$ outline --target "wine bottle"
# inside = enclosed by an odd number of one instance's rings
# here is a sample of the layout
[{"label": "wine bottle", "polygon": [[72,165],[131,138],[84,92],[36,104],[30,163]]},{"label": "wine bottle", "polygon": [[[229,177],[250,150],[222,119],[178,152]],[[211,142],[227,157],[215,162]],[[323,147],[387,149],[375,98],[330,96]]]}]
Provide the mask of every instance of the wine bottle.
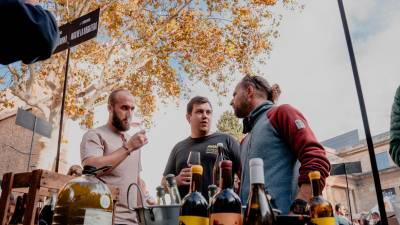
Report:
[{"label": "wine bottle", "polygon": [[166,205],[165,194],[164,188],[162,186],[158,186],[157,188],[156,186],[156,193],[157,197],[156,204],[159,205]]},{"label": "wine bottle", "polygon": [[9,222],[10,225],[22,224],[23,221],[22,221],[24,213],[24,201],[22,196],[18,196],[16,200],[15,209],[13,213]]},{"label": "wine bottle", "polygon": [[56,193],[53,193],[49,199],[50,200],[46,203],[45,204],[39,214],[38,219],[38,224],[41,225],[51,225],[52,223],[55,206],[56,201],[56,197],[57,197]]},{"label": "wine bottle", "polygon": [[216,185],[213,184],[208,186],[208,191],[209,203],[211,206],[211,201],[213,197],[214,197],[217,192],[218,188]]},{"label": "wine bottle", "polygon": [[95,176],[105,171],[109,166],[98,169],[94,167],[86,165],[83,170],[83,176],[75,178],[66,183],[58,194],[52,224],[55,225],[68,225],[75,224],[73,225],[85,224],[108,225],[112,224],[113,201],[112,200],[111,192],[107,186]]},{"label": "wine bottle", "polygon": [[201,165],[193,165],[191,168],[192,175],[190,187],[190,192],[184,197],[182,201],[182,205],[180,209],[179,221],[179,225],[209,225],[208,210],[208,205],[207,201],[201,193],[203,168]]},{"label": "wine bottle", "polygon": [[233,188],[232,165],[232,161],[228,160],[223,160],[220,165],[221,172],[220,183],[220,190],[214,197],[211,202],[210,209],[209,208],[210,216],[210,225],[242,225],[243,221],[241,211],[241,201],[238,195],[234,192]]},{"label": "wine bottle", "polygon": [[310,201],[309,203],[310,207],[310,215],[311,221],[313,224],[320,225],[336,225],[335,221],[333,208],[331,204],[325,199],[322,196],[321,190],[320,187],[320,176],[321,176],[319,171],[314,171],[309,173],[309,177],[311,182],[312,188],[312,192],[313,196]]},{"label": "wine bottle", "polygon": [[181,198],[178,190],[176,181],[175,176],[174,174],[168,174],[166,177],[166,178],[168,185],[168,190],[171,197],[171,204],[181,204]]},{"label": "wine bottle", "polygon": [[246,209],[244,216],[243,225],[275,225],[276,221],[271,205],[266,195],[265,190],[263,160],[259,158],[254,158],[249,160],[250,168],[250,180],[251,188]]},{"label": "wine bottle", "polygon": [[215,161],[213,169],[213,184],[215,184],[218,188],[220,185],[220,179],[221,173],[220,168],[220,164],[224,159],[225,161],[224,151],[224,147],[222,143],[219,143],[217,144],[218,154]]}]

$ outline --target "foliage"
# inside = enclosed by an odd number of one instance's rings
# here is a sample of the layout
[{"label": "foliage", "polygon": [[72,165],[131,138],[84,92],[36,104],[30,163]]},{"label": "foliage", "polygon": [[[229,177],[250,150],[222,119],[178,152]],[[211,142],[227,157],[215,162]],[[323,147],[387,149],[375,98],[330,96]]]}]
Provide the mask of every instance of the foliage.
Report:
[{"label": "foliage", "polygon": [[240,142],[244,136],[242,132],[243,128],[242,124],[241,123],[237,117],[235,116],[233,112],[229,111],[225,111],[221,116],[217,124],[218,131],[221,132],[229,134],[236,138]]},{"label": "foliage", "polygon": [[[43,5],[53,11],[61,25],[100,7],[101,13],[99,34],[97,38],[72,49],[66,101],[66,117],[75,120],[81,119],[83,125],[90,128],[93,123],[93,107],[104,103],[109,92],[117,88],[127,88],[137,97],[140,113],[148,120],[154,111],[157,97],[164,101],[180,99],[183,90],[187,90],[187,79],[203,82],[219,94],[226,94],[232,74],[239,71],[244,74],[255,74],[254,65],[260,58],[271,50],[271,40],[279,35],[276,30],[281,18],[270,11],[278,4],[291,7],[296,4],[287,0],[277,4],[275,0],[230,1],[218,0],[127,0],[123,1],[111,0],[55,0],[51,1],[43,1]],[[60,111],[66,56],[65,52],[54,55],[49,60],[32,65],[8,66],[8,73],[0,73],[0,82],[9,81],[9,88],[0,91],[0,111],[14,106],[11,96],[23,101],[29,106],[41,112],[51,122],[56,124]]]}]

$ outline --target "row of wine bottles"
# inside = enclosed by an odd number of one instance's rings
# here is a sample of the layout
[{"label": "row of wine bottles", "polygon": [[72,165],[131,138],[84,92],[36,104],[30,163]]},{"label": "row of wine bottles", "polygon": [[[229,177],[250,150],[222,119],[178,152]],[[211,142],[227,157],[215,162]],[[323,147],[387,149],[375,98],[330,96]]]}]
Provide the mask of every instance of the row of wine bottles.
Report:
[{"label": "row of wine bottles", "polygon": [[276,219],[273,213],[272,208],[265,194],[264,187],[263,160],[259,159],[252,159],[250,162],[251,183],[252,187],[247,208],[242,217],[242,204],[240,199],[233,189],[232,166],[232,162],[228,160],[223,160],[220,164],[220,175],[219,190],[210,200],[210,205],[201,194],[201,187],[203,168],[199,165],[192,166],[192,177],[189,194],[184,197],[180,211],[179,222],[180,225],[203,224],[221,225],[228,224],[233,225],[250,224],[254,225],[263,224],[275,224]]},{"label": "row of wine bottles", "polygon": [[[56,193],[54,193],[43,202],[45,203],[39,204],[43,207],[38,207],[35,216],[35,224],[42,225],[50,225],[52,224],[53,212],[55,205],[56,197]],[[9,224],[11,225],[22,224],[26,208],[27,208],[27,194],[23,194],[23,195],[16,198],[14,211],[8,223]]]},{"label": "row of wine bottles", "polygon": [[[247,205],[244,214],[242,214],[242,206],[240,198],[233,190],[232,167],[232,162],[228,160],[223,160],[219,165],[221,173],[220,177],[219,190],[215,195],[210,198],[209,204],[201,193],[203,169],[201,165],[194,165],[191,167],[192,175],[189,194],[183,198],[180,210],[179,225],[272,225],[276,225],[277,221],[268,198],[265,192],[263,160],[259,158],[250,159],[250,176],[251,188]],[[311,223],[318,225],[334,225],[335,221],[332,206],[329,202],[322,197],[320,186],[320,174],[317,170],[309,174],[312,186],[313,196],[309,203]]]},{"label": "row of wine bottles", "polygon": [[[98,174],[103,173],[109,169],[109,166],[103,167],[98,169],[91,166],[85,166],[82,172],[83,176],[74,178],[66,183],[63,188],[61,188],[58,194],[54,192],[41,204],[39,204],[38,211],[36,212],[34,224],[39,225],[60,225],[83,224],[87,224],[108,225],[112,224],[112,216],[113,208],[111,192],[105,183],[96,178]],[[19,196],[17,197],[15,209],[8,224],[13,225],[22,224],[28,200],[26,193],[23,197]]]},{"label": "row of wine bottles", "polygon": [[[167,185],[168,187],[169,201],[170,199],[169,204],[174,205],[181,204],[181,199],[174,174],[168,174],[166,177]],[[168,204],[165,197],[166,194],[165,193],[164,187],[160,186],[159,185],[156,189],[156,197],[157,195],[156,204],[159,205],[166,205]]]}]

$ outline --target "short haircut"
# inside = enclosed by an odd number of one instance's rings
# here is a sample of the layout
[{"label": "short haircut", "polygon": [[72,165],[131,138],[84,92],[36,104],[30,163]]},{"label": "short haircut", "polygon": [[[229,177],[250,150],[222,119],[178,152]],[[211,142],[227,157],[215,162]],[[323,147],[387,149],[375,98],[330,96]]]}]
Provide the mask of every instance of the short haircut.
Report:
[{"label": "short haircut", "polygon": [[253,86],[256,90],[259,96],[260,97],[273,101],[273,90],[272,88],[266,79],[260,76],[255,76],[245,75],[240,82],[241,86],[245,88],[250,87],[248,86]]},{"label": "short haircut", "polygon": [[108,99],[108,104],[112,106],[114,105],[116,100],[115,100],[118,93],[121,92],[126,92],[130,94],[130,92],[126,89],[117,89],[113,91],[112,91],[109,96]]},{"label": "short haircut", "polygon": [[335,211],[339,211],[339,209],[343,206],[341,205],[343,204],[339,203],[335,205]]},{"label": "short haircut", "polygon": [[208,103],[212,109],[212,106],[209,100],[208,99],[208,98],[201,96],[196,96],[194,97],[188,102],[187,107],[187,114],[191,114],[193,109],[193,106],[196,104],[201,104]]},{"label": "short haircut", "polygon": [[380,213],[376,211],[374,211],[374,213],[373,211],[371,215],[378,215],[380,218]]}]

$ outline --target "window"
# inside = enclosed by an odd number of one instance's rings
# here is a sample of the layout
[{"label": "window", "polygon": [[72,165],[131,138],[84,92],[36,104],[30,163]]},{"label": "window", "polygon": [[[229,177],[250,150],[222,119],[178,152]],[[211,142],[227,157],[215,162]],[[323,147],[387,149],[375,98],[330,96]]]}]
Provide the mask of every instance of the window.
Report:
[{"label": "window", "polygon": [[395,188],[389,188],[387,189],[383,189],[382,191],[384,199],[386,197],[392,200],[395,200],[396,195]]},{"label": "window", "polygon": [[390,162],[389,164],[388,156],[387,152],[384,152],[376,154],[376,158],[378,170],[381,170],[386,169],[390,167]]}]

